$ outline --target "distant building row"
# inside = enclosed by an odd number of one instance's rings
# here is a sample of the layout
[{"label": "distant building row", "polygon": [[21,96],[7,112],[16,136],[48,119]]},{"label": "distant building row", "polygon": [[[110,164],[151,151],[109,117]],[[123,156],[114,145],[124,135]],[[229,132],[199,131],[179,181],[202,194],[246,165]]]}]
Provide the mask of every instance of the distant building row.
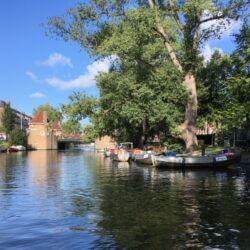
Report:
[{"label": "distant building row", "polygon": [[[29,127],[29,123],[31,119],[31,117],[22,112],[19,111],[15,109],[12,109],[12,111],[15,115],[15,126],[16,128],[20,128],[25,130]],[[3,114],[5,110],[7,103],[4,101],[0,100],[0,128],[1,128],[3,124],[2,125],[2,120]],[[0,133],[0,141],[5,135],[2,133]]]}]

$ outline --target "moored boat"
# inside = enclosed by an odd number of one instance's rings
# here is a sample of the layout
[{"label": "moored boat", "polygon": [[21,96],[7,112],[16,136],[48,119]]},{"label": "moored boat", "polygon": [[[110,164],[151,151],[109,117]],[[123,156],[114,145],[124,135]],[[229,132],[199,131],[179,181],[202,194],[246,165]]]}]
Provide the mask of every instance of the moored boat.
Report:
[{"label": "moored boat", "polygon": [[7,153],[11,153],[18,152],[18,149],[10,147],[7,149]]},{"label": "moored boat", "polygon": [[239,153],[228,153],[224,154],[215,155],[195,156],[184,155],[168,156],[162,156],[164,155],[158,156],[152,155],[152,162],[154,166],[159,167],[180,167],[187,168],[198,167],[196,168],[203,167],[226,167],[235,163],[236,163],[240,162],[241,158],[241,154]]},{"label": "moored boat", "polygon": [[113,152],[109,149],[105,149],[104,154],[105,157],[110,157],[112,153]]},{"label": "moored boat", "polygon": [[19,146],[11,146],[10,148],[14,150],[21,151],[26,151],[26,147],[25,147],[21,145],[17,145]]},{"label": "moored boat", "polygon": [[113,159],[115,161],[124,162],[128,162],[131,156],[131,154],[127,151],[123,149],[119,149],[121,150],[114,150],[114,153],[111,154],[111,159]]},{"label": "moored boat", "polygon": [[144,154],[134,155],[134,161],[142,164],[152,165],[153,163],[152,164],[152,159],[151,155],[153,154],[150,153],[142,153]]}]

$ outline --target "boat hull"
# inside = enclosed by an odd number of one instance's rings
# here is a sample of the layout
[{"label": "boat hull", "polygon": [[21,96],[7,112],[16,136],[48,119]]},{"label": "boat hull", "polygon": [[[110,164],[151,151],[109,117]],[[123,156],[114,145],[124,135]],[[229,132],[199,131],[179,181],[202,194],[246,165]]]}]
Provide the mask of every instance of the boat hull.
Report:
[{"label": "boat hull", "polygon": [[104,151],[104,156],[106,157],[110,157],[111,155],[111,151],[107,150]]},{"label": "boat hull", "polygon": [[130,154],[127,152],[124,153],[112,154],[111,155],[112,160],[120,162],[128,162],[130,158]]},{"label": "boat hull", "polygon": [[240,162],[241,158],[241,154],[235,154],[231,155],[221,155],[199,156],[152,156],[152,161],[154,166],[161,167],[175,167],[190,168],[194,168],[215,167],[226,167],[233,164]]},{"label": "boat hull", "polygon": [[151,154],[144,154],[140,155],[134,155],[133,159],[134,159],[135,162],[142,164],[150,165],[154,164],[152,162]]}]

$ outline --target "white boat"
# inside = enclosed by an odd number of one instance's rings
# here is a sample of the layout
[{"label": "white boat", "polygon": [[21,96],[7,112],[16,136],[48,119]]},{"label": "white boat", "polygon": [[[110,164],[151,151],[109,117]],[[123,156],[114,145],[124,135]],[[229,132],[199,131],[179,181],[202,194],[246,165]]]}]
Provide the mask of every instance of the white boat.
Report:
[{"label": "white boat", "polygon": [[152,153],[151,151],[145,152],[147,151],[142,151],[138,154],[133,154],[133,160],[136,162],[143,164],[152,165],[153,163],[152,164],[152,159],[151,157]]},{"label": "white boat", "polygon": [[110,157],[112,153],[111,154],[111,150],[107,149],[104,151],[104,156],[106,157]]},{"label": "white boat", "polygon": [[236,163],[240,162],[241,158],[241,154],[237,153],[228,153],[224,154],[215,155],[195,156],[184,155],[168,156],[160,155],[162,156],[156,156],[152,155],[152,161],[154,166],[165,167],[176,167],[191,168],[195,167],[199,168],[210,167],[226,167],[235,163]]},{"label": "white boat", "polygon": [[19,146],[13,146],[9,147],[13,150],[20,151],[26,151],[26,147],[25,147],[21,145],[17,145]]},{"label": "white boat", "polygon": [[127,151],[123,149],[119,149],[121,150],[114,150],[114,153],[111,154],[111,158],[115,161],[124,162],[128,162],[131,156],[131,154]]}]

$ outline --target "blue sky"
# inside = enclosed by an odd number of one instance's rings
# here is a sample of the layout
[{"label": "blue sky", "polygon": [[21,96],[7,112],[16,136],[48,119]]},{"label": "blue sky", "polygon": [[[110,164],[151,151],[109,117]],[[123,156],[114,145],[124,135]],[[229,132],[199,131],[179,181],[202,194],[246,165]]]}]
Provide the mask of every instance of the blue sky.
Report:
[{"label": "blue sky", "polygon": [[[10,101],[12,106],[17,109],[30,115],[33,109],[39,105],[45,103],[49,103],[57,108],[59,104],[67,102],[67,97],[75,91],[84,91],[89,94],[96,95],[99,91],[95,88],[93,77],[100,71],[107,71],[109,65],[109,61],[99,62],[95,62],[88,56],[86,52],[81,51],[78,45],[72,42],[66,43],[60,40],[53,39],[46,37],[44,28],[40,25],[50,16],[59,15],[64,13],[66,9],[73,6],[79,0],[1,0],[0,17],[1,44],[0,49],[1,60],[0,65],[0,100]],[[214,48],[219,48],[225,53],[230,53],[233,48],[232,37],[230,37],[230,32],[226,32],[221,41],[211,41],[204,46],[204,54],[209,57]],[[234,23],[229,31],[237,31],[240,27],[239,23]]]}]

